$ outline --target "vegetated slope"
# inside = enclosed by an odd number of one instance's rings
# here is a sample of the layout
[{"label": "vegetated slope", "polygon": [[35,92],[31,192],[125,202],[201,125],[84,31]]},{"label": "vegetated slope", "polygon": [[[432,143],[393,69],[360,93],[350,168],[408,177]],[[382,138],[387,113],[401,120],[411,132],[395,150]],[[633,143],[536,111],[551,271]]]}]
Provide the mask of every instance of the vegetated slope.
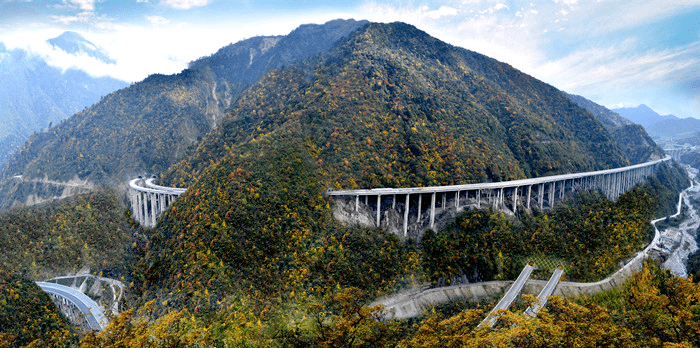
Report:
[{"label": "vegetated slope", "polygon": [[304,132],[297,135],[312,147],[333,187],[412,186],[495,181],[615,167],[628,164],[618,146],[592,114],[578,107],[557,90],[490,58],[445,44],[412,27],[396,24],[384,27],[375,25],[354,37],[318,62],[308,61],[314,68],[313,75],[306,74],[307,68],[297,67],[274,72],[249,92],[234,106],[229,119],[201,144],[197,154],[181,164],[176,185],[187,184],[203,168],[224,155],[230,146],[252,140],[292,124],[300,124]]},{"label": "vegetated slope", "polygon": [[[97,183],[122,183],[136,175],[146,173],[159,173],[181,158],[187,146],[216,126],[225,108],[239,97],[240,93],[266,73],[270,68],[282,66],[327,49],[338,39],[360,26],[362,22],[338,20],[321,25],[303,26],[284,37],[256,37],[223,48],[215,54],[192,63],[191,68],[173,76],[153,75],[143,81],[109,95],[93,106],[75,115],[65,122],[45,132],[34,135],[12,159],[3,173],[3,179],[22,174],[27,178],[47,178],[51,180],[66,181],[75,177]],[[10,187],[2,187],[0,198],[7,191],[18,191]],[[8,207],[12,203],[2,202],[1,207]],[[6,182],[5,186],[15,184]]]},{"label": "vegetated slope", "polygon": [[99,100],[104,95],[123,87],[128,83],[107,77],[93,77],[82,71],[71,69],[65,71],[49,65],[40,57],[19,49],[9,50],[0,42],[0,81],[0,125],[0,169],[5,166],[15,152],[32,133],[44,130]]},{"label": "vegetated slope", "polygon": [[34,282],[24,279],[17,274],[0,269],[0,341],[3,347],[71,347],[77,343],[77,336],[69,322],[58,310],[47,293],[41,290]]},{"label": "vegetated slope", "polygon": [[658,146],[645,131],[644,127],[638,124],[634,124],[618,114],[581,96],[566,94],[570,99],[582,107],[594,114],[603,125],[609,133],[620,145],[631,164],[636,164],[658,159],[665,157],[663,149]]},{"label": "vegetated slope", "polygon": [[525,263],[531,260],[535,261],[538,270],[532,276],[547,279],[559,263],[564,264],[567,280],[594,282],[609,276],[618,269],[620,264],[634,255],[653,239],[654,230],[649,221],[657,217],[674,214],[678,195],[689,183],[682,169],[675,162],[660,164],[655,176],[620,196],[616,202],[610,202],[601,192],[581,192],[572,196],[553,210],[522,215],[519,219],[509,219],[504,213],[485,210],[473,210],[465,212],[443,230],[435,233],[428,230],[421,241],[421,255],[426,278],[432,282],[440,284],[451,283],[452,279],[467,279],[471,282],[498,279],[515,279]]},{"label": "vegetated slope", "polygon": [[610,346],[619,347],[681,346],[689,347],[695,346],[700,338],[700,319],[698,304],[695,299],[700,295],[700,284],[689,278],[674,277],[667,271],[663,271],[648,262],[641,270],[616,289],[591,296],[583,296],[574,299],[570,298],[552,297],[547,304],[547,311],[534,318],[521,314],[528,304],[518,305],[502,314],[495,328],[474,329],[487,313],[480,309],[468,309],[448,318],[433,313],[416,325],[411,335],[395,345],[399,347],[436,347],[435,342],[441,342],[441,346],[452,347],[484,347],[496,342],[503,347],[541,346],[546,347],[566,347],[571,346],[594,347]]},{"label": "vegetated slope", "polygon": [[566,93],[567,96],[578,105],[586,109],[595,115],[602,124],[609,130],[633,124],[633,122],[610,110],[605,107],[594,102],[582,96]]},{"label": "vegetated slope", "polygon": [[129,257],[129,252],[132,242],[139,240],[137,235],[132,236],[133,232],[123,215],[125,208],[116,192],[109,190],[99,190],[89,194],[80,195],[59,201],[27,208],[14,209],[0,214],[0,263],[4,271],[18,273],[35,280],[42,280],[61,275],[73,274],[86,267],[94,271],[108,271],[122,270]]},{"label": "vegetated slope", "polygon": [[[469,51],[449,46],[406,24],[370,24],[338,44],[333,51],[297,66],[274,71],[253,87],[233,106],[230,116],[201,142],[194,154],[173,168],[165,177],[164,183],[190,186],[156,227],[147,255],[144,284],[148,299],[155,295],[178,304],[190,302],[206,307],[234,288],[241,287],[266,294],[278,294],[292,287],[316,283],[330,274],[338,280],[335,261],[317,265],[331,249],[340,248],[333,240],[341,241],[348,231],[331,221],[329,203],[320,196],[326,188],[438,185],[508,179],[615,167],[628,164],[622,153],[593,115],[575,105],[561,92],[494,60]],[[399,269],[388,272],[397,276],[406,271]],[[359,287],[374,285],[365,279]]]}]

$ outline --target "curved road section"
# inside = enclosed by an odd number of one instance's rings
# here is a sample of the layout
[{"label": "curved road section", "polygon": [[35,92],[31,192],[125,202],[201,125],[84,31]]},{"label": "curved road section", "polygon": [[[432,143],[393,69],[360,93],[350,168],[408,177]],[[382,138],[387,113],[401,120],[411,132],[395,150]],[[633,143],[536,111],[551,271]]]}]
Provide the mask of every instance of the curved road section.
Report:
[{"label": "curved road section", "polygon": [[84,315],[90,328],[94,330],[101,331],[109,324],[109,321],[96,303],[86,295],[72,288],[57,284],[42,282],[36,282],[37,285],[44,291],[50,294],[58,296],[67,300],[77,307]]},{"label": "curved road section", "polygon": [[157,219],[175,199],[187,190],[187,189],[161,186],[154,184],[155,178],[145,179],[139,177],[129,182],[129,198],[131,203],[132,213],[132,217],[143,226],[151,228],[155,227]]}]

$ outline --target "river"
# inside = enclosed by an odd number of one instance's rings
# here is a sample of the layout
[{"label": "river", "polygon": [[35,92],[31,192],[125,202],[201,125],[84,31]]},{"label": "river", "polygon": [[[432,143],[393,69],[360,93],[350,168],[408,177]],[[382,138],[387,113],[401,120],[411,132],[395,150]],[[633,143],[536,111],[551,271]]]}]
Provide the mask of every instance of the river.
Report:
[{"label": "river", "polygon": [[[664,250],[668,257],[662,264],[662,269],[668,269],[673,275],[681,277],[687,277],[686,263],[689,255],[696,251],[698,247],[695,237],[696,232],[700,224],[700,216],[697,209],[692,202],[697,202],[700,198],[700,185],[695,181],[698,171],[696,169],[685,166],[691,181],[691,186],[681,194],[681,204],[687,207],[687,213],[685,219],[676,226],[670,226],[661,231],[656,230],[662,235],[656,249],[657,251]],[[661,220],[656,220],[653,222],[656,228],[655,223]]]}]

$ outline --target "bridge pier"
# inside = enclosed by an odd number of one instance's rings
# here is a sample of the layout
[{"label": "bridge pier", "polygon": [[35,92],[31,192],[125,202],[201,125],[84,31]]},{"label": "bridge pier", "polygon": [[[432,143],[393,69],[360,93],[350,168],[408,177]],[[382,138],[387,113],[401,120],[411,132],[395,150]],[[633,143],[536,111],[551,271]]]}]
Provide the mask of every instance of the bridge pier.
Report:
[{"label": "bridge pier", "polygon": [[157,219],[176,198],[181,194],[185,192],[185,189],[158,186],[153,183],[154,179],[148,179],[146,180],[139,178],[130,181],[129,186],[129,194],[133,218],[143,226],[151,228],[155,227]]}]

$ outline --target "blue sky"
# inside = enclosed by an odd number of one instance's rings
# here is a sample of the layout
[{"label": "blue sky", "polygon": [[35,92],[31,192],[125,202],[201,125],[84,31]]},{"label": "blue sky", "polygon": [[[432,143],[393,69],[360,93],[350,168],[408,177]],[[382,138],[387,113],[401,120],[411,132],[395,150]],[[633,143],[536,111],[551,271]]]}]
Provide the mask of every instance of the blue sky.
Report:
[{"label": "blue sky", "polygon": [[[185,68],[189,61],[211,54],[224,45],[258,35],[284,35],[302,23],[323,23],[334,18],[351,18],[382,22],[402,21],[409,23],[446,42],[493,57],[568,92],[582,95],[610,108],[646,104],[663,114],[700,118],[700,0],[565,0],[519,1],[493,0],[421,1],[350,1],[156,0],[0,0],[0,40],[9,48],[21,48],[46,57],[52,64],[66,68],[78,66],[94,75],[109,75],[129,81],[138,81],[153,73],[175,73]],[[105,50],[118,63],[109,65],[83,57],[68,56],[46,45],[44,41],[66,30],[76,31]]]}]

